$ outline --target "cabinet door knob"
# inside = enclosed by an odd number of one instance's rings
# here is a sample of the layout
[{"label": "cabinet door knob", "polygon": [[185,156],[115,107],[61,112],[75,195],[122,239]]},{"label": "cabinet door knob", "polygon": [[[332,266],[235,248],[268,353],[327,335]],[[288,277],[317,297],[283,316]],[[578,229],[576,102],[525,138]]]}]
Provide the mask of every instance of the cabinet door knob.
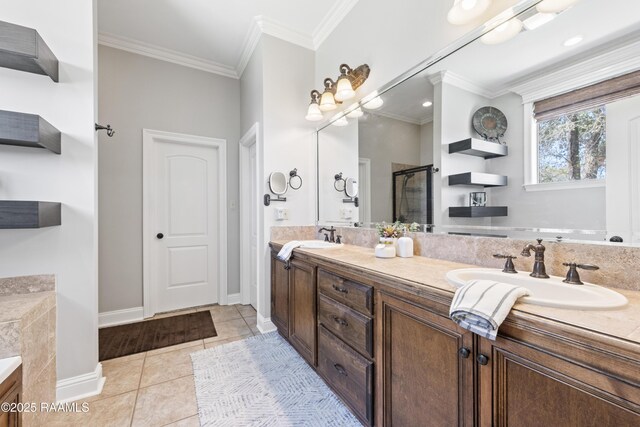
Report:
[{"label": "cabinet door knob", "polygon": [[481,354],[477,356],[477,359],[476,359],[479,364],[484,366],[488,364],[489,358],[486,356]]},{"label": "cabinet door knob", "polygon": [[342,365],[336,363],[335,365],[334,363],[334,367],[341,375],[346,376],[347,376],[347,373],[345,369]]},{"label": "cabinet door knob", "polygon": [[460,348],[458,352],[460,356],[461,357],[466,359],[467,358],[468,358],[471,352],[468,348],[463,347],[461,348]]},{"label": "cabinet door knob", "polygon": [[164,235],[163,233],[159,233],[156,235],[157,239],[163,239]]}]

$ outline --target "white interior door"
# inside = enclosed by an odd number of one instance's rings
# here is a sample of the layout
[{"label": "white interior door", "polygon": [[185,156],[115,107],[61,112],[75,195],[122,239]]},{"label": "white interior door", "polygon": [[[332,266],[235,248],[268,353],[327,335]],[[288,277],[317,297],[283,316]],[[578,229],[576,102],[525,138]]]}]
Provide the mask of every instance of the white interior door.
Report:
[{"label": "white interior door", "polygon": [[250,223],[250,263],[250,304],[257,309],[257,284],[258,280],[257,273],[257,257],[258,249],[257,245],[258,237],[257,215],[258,211],[258,204],[257,206],[258,195],[256,186],[257,184],[257,151],[255,143],[249,147],[250,176],[251,188],[250,195],[251,199],[250,204],[251,208]]},{"label": "white interior door", "polygon": [[[203,144],[201,140],[194,140],[194,144],[190,143],[188,135],[178,139],[157,137],[144,146],[150,145],[145,171],[145,216],[148,250],[149,256],[145,256],[145,272],[149,273],[145,281],[145,291],[150,292],[150,299],[145,294],[145,315],[214,303],[218,302],[218,293],[224,269],[220,238],[226,246],[222,223],[226,221],[222,214],[226,198],[220,168],[224,161],[224,150],[217,146]],[[149,300],[151,308],[146,307]]]}]

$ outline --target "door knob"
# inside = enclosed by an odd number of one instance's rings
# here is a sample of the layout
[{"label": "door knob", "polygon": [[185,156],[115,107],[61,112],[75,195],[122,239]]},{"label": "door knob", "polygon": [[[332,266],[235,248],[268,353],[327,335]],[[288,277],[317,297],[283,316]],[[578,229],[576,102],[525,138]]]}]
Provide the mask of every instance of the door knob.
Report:
[{"label": "door knob", "polygon": [[163,239],[164,235],[163,233],[159,233],[155,236],[159,239]]},{"label": "door knob", "polygon": [[477,356],[477,361],[480,365],[484,365],[483,366],[488,364],[489,358],[486,356],[481,354]]},{"label": "door knob", "polygon": [[461,348],[460,348],[458,352],[460,356],[461,357],[466,359],[467,358],[468,358],[471,352],[468,348],[463,347]]}]

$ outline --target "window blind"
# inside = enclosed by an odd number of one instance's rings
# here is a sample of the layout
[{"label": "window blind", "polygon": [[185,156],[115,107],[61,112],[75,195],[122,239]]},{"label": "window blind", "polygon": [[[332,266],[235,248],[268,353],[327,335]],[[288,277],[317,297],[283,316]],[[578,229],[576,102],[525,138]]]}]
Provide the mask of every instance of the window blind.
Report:
[{"label": "window blind", "polygon": [[562,115],[593,108],[634,95],[640,94],[640,71],[636,71],[625,75],[601,82],[563,94],[542,100],[534,102],[534,118],[539,121]]}]

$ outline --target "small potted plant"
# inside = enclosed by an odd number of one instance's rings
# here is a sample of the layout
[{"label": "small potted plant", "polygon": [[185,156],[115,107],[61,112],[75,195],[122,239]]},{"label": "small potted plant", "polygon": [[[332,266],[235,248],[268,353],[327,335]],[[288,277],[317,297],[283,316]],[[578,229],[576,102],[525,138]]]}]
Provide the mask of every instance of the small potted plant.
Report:
[{"label": "small potted plant", "polygon": [[403,234],[405,227],[401,222],[397,221],[395,223],[389,224],[385,222],[376,224],[376,229],[378,233],[379,237],[379,242],[386,244],[392,244],[397,247],[397,241],[399,237]]}]

